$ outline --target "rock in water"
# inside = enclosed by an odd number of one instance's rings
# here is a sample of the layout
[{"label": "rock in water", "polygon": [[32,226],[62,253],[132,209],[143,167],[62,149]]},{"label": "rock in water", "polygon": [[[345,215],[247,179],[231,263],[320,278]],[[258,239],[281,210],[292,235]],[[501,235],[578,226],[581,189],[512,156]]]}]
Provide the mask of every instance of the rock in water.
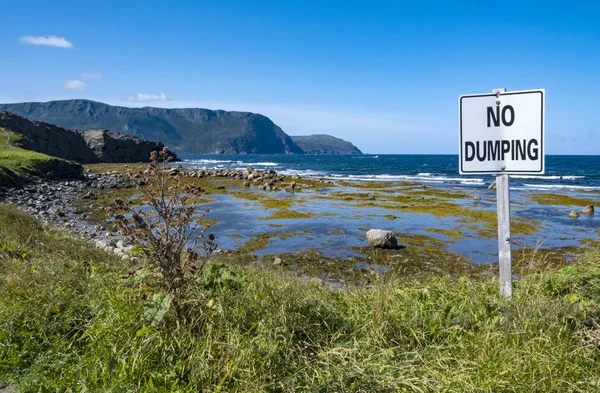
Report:
[{"label": "rock in water", "polygon": [[573,210],[573,211],[570,212],[569,217],[573,218],[577,218],[579,217],[579,213]]},{"label": "rock in water", "polygon": [[582,210],[582,213],[587,214],[594,214],[595,211],[594,206],[590,205],[587,205],[589,206],[585,206]]},{"label": "rock in water", "polygon": [[488,189],[493,190],[497,189],[496,188],[496,181],[493,182],[489,185]]},{"label": "rock in water", "polygon": [[393,232],[389,230],[374,229],[370,229],[366,234],[369,244],[375,247],[389,249],[395,249],[398,247],[397,240]]}]

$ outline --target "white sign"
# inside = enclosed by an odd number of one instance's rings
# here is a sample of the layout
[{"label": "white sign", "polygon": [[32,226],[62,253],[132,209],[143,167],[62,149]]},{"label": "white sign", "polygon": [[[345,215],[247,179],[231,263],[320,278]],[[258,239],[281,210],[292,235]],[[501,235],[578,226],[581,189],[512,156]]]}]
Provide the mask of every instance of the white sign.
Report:
[{"label": "white sign", "polygon": [[473,95],[464,95],[459,97],[459,128],[460,132],[459,169],[461,174],[543,174],[545,169],[544,151],[545,123],[545,90],[516,91]]}]

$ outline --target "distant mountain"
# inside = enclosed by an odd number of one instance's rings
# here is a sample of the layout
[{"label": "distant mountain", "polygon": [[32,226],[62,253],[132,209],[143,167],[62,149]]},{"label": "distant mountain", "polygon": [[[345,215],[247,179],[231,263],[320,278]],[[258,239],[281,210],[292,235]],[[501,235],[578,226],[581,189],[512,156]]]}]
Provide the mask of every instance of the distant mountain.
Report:
[{"label": "distant mountain", "polygon": [[177,109],[168,109],[147,107],[141,108],[120,107],[83,99],[72,100],[7,104],[0,104],[0,108],[34,120],[55,124],[62,127],[84,130],[105,129],[145,139],[164,142],[172,151],[186,153],[222,153],[226,154],[247,153],[265,154],[276,153],[282,154],[303,152],[283,130],[263,115],[246,112],[233,112],[195,108]]},{"label": "distant mountain", "polygon": [[329,135],[321,134],[316,135],[300,136],[291,136],[292,140],[307,154],[364,154],[355,146],[349,142]]},{"label": "distant mountain", "polygon": [[106,130],[80,131],[68,129],[42,122],[32,121],[7,111],[0,110],[0,127],[18,134],[22,136],[15,144],[24,149],[46,154],[55,157],[76,161],[80,163],[115,162],[149,162],[150,152],[162,149],[164,145],[159,142],[152,142]]}]

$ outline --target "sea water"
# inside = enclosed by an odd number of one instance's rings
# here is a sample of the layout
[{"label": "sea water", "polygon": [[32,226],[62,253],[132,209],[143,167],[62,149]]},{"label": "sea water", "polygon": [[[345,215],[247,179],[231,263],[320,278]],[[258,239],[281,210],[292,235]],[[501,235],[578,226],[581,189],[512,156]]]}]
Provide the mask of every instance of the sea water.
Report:
[{"label": "sea water", "polygon": [[[260,170],[270,169],[287,174],[332,178],[346,178],[350,180],[377,181],[412,181],[470,187],[484,187],[495,179],[490,175],[464,176],[458,174],[458,155],[452,155],[199,155],[185,154],[181,156],[184,166],[198,168],[241,169],[251,166]],[[541,190],[546,191],[554,189],[592,190],[600,190],[600,156],[577,156],[554,155],[546,157],[546,173],[542,175],[511,175],[511,189],[515,191],[522,190]]]}]

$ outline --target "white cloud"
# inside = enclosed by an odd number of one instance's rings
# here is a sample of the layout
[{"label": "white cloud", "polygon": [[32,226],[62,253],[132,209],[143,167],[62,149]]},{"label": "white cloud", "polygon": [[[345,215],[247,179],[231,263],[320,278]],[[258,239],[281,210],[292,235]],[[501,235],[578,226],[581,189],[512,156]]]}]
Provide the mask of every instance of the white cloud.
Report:
[{"label": "white cloud", "polygon": [[65,88],[72,89],[82,90],[87,88],[87,86],[84,82],[77,80],[68,80],[64,85]]},{"label": "white cloud", "polygon": [[103,77],[103,76],[101,73],[97,72],[95,73],[82,73],[80,76],[81,78],[86,79],[99,79]]},{"label": "white cloud", "polygon": [[167,96],[162,92],[159,94],[137,93],[135,96],[130,96],[128,97],[128,101],[139,102],[160,101],[164,101],[168,100]]},{"label": "white cloud", "polygon": [[40,36],[21,36],[20,41],[26,44],[37,45],[49,46],[63,48],[73,48],[73,44],[69,41],[63,38],[53,35],[48,37]]}]

